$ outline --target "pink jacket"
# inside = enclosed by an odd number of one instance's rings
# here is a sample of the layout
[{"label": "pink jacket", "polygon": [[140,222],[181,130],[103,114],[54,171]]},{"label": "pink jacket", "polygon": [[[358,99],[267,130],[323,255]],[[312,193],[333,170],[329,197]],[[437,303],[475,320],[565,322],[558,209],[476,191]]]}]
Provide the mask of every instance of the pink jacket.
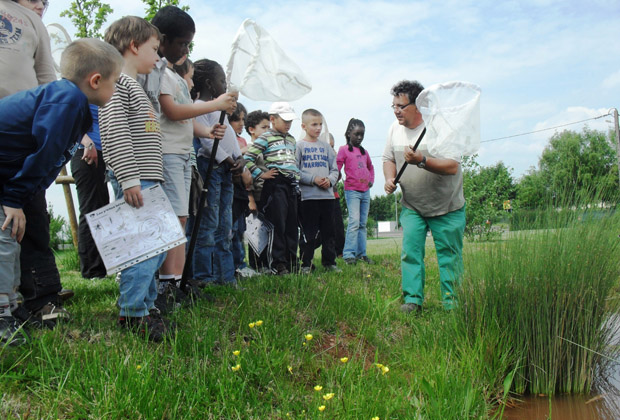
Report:
[{"label": "pink jacket", "polygon": [[344,184],[345,190],[352,190],[364,192],[370,188],[370,184],[374,183],[374,169],[367,149],[363,156],[359,148],[353,146],[353,151],[349,151],[348,145],[340,146],[337,156],[337,166],[340,171],[344,164],[345,170],[345,179]]}]

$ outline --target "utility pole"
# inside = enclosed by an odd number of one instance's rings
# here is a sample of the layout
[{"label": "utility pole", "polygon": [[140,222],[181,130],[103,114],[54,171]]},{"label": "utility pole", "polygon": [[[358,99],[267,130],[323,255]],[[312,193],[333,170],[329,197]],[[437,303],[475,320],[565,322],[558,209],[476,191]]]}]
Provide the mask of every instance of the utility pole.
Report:
[{"label": "utility pole", "polygon": [[612,111],[614,116],[614,128],[616,137],[616,141],[617,161],[618,167],[619,183],[620,181],[620,133],[619,120],[618,111],[615,107],[609,110]]}]

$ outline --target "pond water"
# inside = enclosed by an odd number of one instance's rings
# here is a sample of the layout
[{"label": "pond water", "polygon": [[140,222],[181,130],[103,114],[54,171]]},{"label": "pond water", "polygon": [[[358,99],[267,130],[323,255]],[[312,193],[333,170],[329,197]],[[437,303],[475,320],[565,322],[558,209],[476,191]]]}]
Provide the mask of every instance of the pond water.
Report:
[{"label": "pond water", "polygon": [[[552,398],[537,396],[525,396],[518,399],[515,407],[505,408],[503,420],[620,420],[620,363],[612,361],[609,365],[605,381],[597,385],[597,390],[591,395],[557,395]],[[620,316],[616,315],[610,319],[614,332],[611,344],[616,346],[620,344]]]}]

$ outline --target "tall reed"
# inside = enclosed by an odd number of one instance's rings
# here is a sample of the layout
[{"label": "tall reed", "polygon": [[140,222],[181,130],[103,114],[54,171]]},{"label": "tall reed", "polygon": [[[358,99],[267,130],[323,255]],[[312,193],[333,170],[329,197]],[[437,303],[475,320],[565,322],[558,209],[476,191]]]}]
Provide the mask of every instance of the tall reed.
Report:
[{"label": "tall reed", "polygon": [[[552,220],[544,221],[547,226],[566,226],[561,228],[519,233],[503,243],[480,247],[467,256],[465,276],[460,293],[460,305],[455,314],[462,334],[470,343],[493,342],[499,346],[491,350],[498,357],[504,357],[507,352],[515,355],[512,363],[506,365],[505,377],[516,369],[511,390],[520,393],[589,393],[596,375],[607,360],[599,354],[613,355],[618,352],[608,345],[617,324],[608,321],[618,310],[618,299],[606,300],[612,290],[618,284],[619,274],[620,217],[610,212],[603,216],[589,217],[587,211],[576,210],[559,212],[551,209],[543,216]],[[503,338],[494,340],[491,336],[501,334]]]}]

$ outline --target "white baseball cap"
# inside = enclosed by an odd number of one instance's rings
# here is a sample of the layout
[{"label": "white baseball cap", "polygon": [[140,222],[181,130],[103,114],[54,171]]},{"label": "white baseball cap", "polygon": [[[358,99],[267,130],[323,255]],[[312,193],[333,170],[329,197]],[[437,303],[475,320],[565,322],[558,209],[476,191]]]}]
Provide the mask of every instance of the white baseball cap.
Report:
[{"label": "white baseball cap", "polygon": [[281,117],[284,121],[290,121],[298,119],[292,106],[287,102],[274,102],[271,106],[268,112],[269,115],[277,115]]}]

